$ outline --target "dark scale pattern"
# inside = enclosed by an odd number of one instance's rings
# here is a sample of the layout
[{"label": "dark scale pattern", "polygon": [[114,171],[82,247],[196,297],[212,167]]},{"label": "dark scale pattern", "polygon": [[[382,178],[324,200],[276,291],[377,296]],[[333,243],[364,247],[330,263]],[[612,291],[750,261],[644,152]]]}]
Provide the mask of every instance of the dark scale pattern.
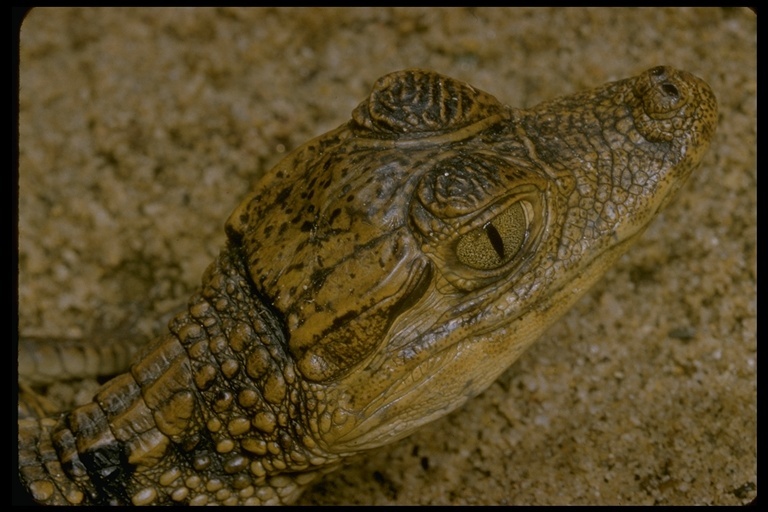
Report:
[{"label": "dark scale pattern", "polygon": [[362,126],[374,132],[398,134],[404,133],[415,134],[422,133],[430,134],[443,131],[450,131],[482,120],[496,113],[501,113],[502,108],[495,98],[466,84],[435,73],[421,70],[409,70],[402,72],[389,74],[379,79],[375,84],[369,100],[361,104],[353,113],[353,119]]},{"label": "dark scale pattern", "polygon": [[[127,372],[104,384],[90,403],[57,417],[19,421],[19,473],[32,498],[43,504],[252,504],[291,503],[303,488],[337,466],[344,457],[397,440],[450,411],[488,386],[628,248],[699,162],[716,128],[716,102],[709,87],[691,74],[659,66],[635,77],[524,110],[514,110],[467,84],[428,71],[409,70],[382,77],[347,124],[298,148],[273,169],[231,215],[225,228],[230,242],[203,276],[201,288],[169,325],[169,333],[143,349]],[[48,382],[60,368],[62,374],[76,373],[86,359],[122,354],[116,350],[45,350],[41,344],[39,353],[23,358],[28,382]]]}]

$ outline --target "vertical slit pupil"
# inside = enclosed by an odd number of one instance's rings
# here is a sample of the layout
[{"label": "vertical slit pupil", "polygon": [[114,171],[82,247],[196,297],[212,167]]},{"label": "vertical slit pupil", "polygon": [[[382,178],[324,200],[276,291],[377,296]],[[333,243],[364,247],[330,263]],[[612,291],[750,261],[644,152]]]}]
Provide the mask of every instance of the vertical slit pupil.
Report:
[{"label": "vertical slit pupil", "polygon": [[502,238],[498,231],[491,222],[490,222],[482,226],[493,248],[501,260],[505,259],[504,258],[504,243]]}]

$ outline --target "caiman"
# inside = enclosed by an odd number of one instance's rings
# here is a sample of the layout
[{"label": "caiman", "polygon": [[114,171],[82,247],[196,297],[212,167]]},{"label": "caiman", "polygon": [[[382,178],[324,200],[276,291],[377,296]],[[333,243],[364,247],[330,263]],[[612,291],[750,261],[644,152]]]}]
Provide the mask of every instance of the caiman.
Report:
[{"label": "caiman", "polygon": [[[647,227],[699,163],[716,129],[718,104],[709,86],[694,75],[668,67],[655,67],[639,75],[525,109],[512,108],[468,84],[430,71],[411,69],[383,76],[345,124],[297,148],[262,178],[226,221],[227,244],[206,271],[187,308],[170,321],[167,333],[144,347],[127,370],[104,384],[89,403],[49,418],[26,417],[19,420],[19,476],[32,499],[43,504],[223,505],[291,503],[305,487],[355,454],[391,443],[451,411],[486,388],[595,282]],[[22,352],[19,371],[31,380],[45,362]]]}]

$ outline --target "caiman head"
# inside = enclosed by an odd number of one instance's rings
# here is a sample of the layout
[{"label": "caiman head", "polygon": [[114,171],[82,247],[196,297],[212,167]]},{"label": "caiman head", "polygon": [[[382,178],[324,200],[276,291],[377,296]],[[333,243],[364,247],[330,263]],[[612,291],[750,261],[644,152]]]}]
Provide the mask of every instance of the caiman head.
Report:
[{"label": "caiman head", "polygon": [[302,389],[316,404],[309,419],[316,442],[329,452],[343,454],[386,444],[445,414],[483,390],[590,287],[645,228],[699,162],[714,133],[717,117],[716,99],[708,86],[695,76],[667,67],[657,67],[631,78],[524,110],[513,109],[467,84],[429,71],[407,70],[382,77],[345,125],[296,149],[265,177],[227,221],[230,245],[239,249],[257,294],[283,321],[287,350],[304,382]]}]

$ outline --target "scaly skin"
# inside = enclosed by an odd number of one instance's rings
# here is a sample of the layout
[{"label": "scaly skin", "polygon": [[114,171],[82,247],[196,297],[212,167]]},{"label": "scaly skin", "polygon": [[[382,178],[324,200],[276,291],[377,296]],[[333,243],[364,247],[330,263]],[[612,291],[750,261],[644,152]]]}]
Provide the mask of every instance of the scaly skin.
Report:
[{"label": "scaly skin", "polygon": [[298,148],[272,170],[227,221],[228,244],[205,273],[200,290],[169,326],[170,333],[146,347],[128,371],[105,384],[89,404],[55,418],[19,420],[19,475],[35,501],[47,504],[249,504],[290,503],[308,485],[348,456],[405,437],[424,424],[450,412],[489,385],[630,246],[698,164],[714,132],[717,119],[716,101],[707,84],[687,73],[659,66],[632,78],[525,110],[513,109],[463,83],[428,71],[408,70],[383,77],[345,125]]}]

